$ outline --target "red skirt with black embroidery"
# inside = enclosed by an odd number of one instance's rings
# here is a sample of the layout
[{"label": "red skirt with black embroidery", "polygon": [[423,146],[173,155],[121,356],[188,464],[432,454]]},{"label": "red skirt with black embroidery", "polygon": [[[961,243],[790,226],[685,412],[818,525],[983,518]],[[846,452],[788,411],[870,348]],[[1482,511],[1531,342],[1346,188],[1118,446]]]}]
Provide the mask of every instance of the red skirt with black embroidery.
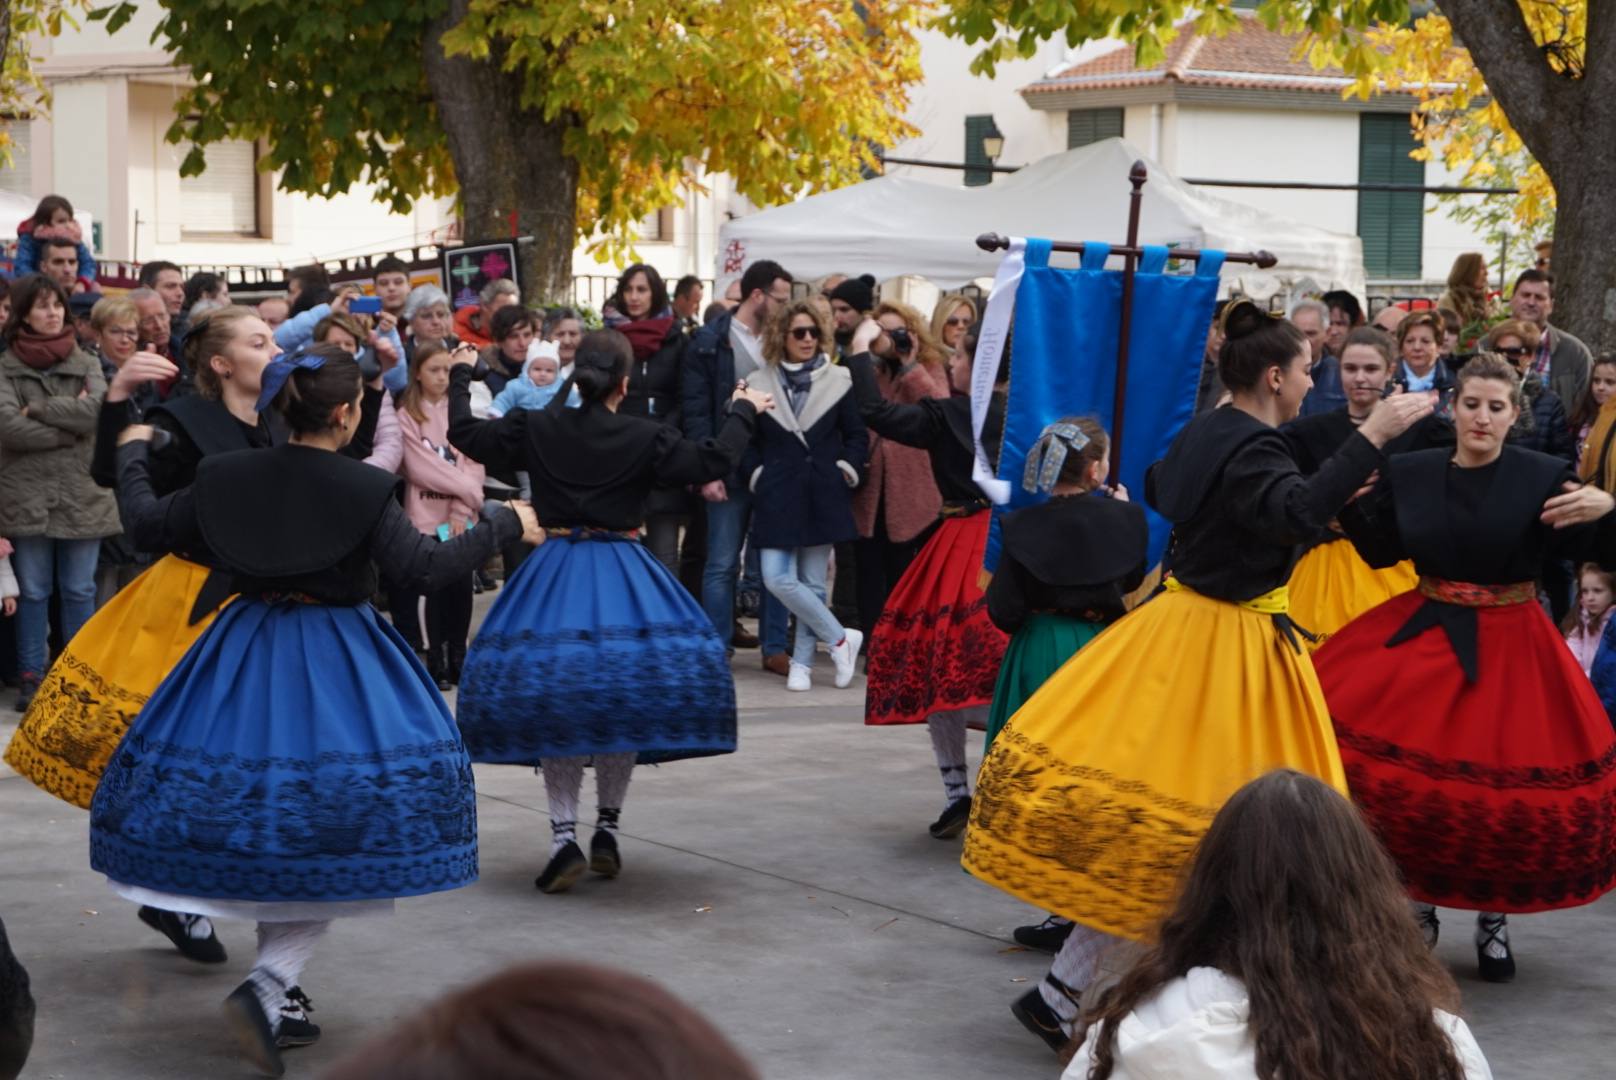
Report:
[{"label": "red skirt with black embroidery", "polygon": [[946,517],[894,588],[871,634],[867,649],[866,724],[874,725],[921,723],[934,713],[990,705],[1008,638],[990,620],[980,579],[991,514],[986,509],[966,517]]},{"label": "red skirt with black embroidery", "polygon": [[1314,664],[1332,716],[1351,793],[1398,865],[1413,898],[1435,905],[1510,913],[1558,909],[1589,903],[1616,884],[1616,736],[1596,694],[1549,619],[1535,602],[1475,608],[1477,679],[1468,683],[1442,625],[1394,645],[1387,643],[1428,599],[1412,591],[1381,604],[1349,624],[1314,654]]}]

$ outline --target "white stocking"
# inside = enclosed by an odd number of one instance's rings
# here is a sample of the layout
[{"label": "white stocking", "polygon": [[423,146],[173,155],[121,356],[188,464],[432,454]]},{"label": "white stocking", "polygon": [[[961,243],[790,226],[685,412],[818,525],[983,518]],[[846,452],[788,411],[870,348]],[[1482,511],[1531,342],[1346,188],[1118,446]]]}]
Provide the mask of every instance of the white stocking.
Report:
[{"label": "white stocking", "polygon": [[579,798],[586,758],[582,757],[545,758],[542,763],[552,834],[552,856],[566,844],[575,841]]}]

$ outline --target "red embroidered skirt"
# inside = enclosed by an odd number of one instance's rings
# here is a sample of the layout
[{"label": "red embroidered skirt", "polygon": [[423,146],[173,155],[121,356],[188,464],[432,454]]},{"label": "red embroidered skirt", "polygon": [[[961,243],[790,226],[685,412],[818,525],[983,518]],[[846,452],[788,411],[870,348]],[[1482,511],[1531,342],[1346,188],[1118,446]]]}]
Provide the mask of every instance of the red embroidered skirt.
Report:
[{"label": "red embroidered skirt", "polygon": [[[1417,590],[1389,600],[1351,622],[1314,654],[1315,667],[1334,723],[1351,793],[1401,869],[1411,896],[1424,902],[1457,908],[1514,913],[1565,908],[1591,902],[1616,884],[1616,734],[1591,686],[1552,624],[1535,601],[1475,607],[1477,681],[1467,682],[1445,629],[1438,624],[1392,647],[1386,644],[1428,599]],[[1448,599],[1466,607],[1486,600],[1455,595]]]},{"label": "red embroidered skirt", "polygon": [[985,594],[979,583],[991,515],[985,509],[970,516],[946,518],[894,587],[867,644],[866,724],[874,725],[921,723],[934,713],[990,705],[1008,638],[989,619]]}]

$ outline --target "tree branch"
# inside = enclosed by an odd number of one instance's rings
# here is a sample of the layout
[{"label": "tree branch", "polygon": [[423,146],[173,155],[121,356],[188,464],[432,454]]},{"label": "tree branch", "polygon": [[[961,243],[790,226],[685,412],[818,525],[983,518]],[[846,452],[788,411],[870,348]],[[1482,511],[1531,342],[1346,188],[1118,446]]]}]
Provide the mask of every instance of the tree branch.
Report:
[{"label": "tree branch", "polygon": [[1574,152],[1578,137],[1577,126],[1572,120],[1586,88],[1553,72],[1527,26],[1517,0],[1437,0],[1437,5],[1450,22],[1458,39],[1468,50],[1486,84],[1531,152],[1546,164],[1558,162]]}]

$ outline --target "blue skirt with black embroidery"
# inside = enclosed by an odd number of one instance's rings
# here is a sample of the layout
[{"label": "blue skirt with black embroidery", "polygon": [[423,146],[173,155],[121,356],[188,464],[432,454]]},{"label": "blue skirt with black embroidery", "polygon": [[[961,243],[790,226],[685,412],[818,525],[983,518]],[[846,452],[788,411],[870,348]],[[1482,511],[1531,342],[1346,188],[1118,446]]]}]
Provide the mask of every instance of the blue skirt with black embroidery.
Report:
[{"label": "blue skirt with black embroidery", "polygon": [[199,898],[205,901],[182,910],[252,916],[255,904],[294,917],[321,913],[309,905],[348,906],[457,888],[478,878],[475,797],[471,765],[441,694],[400,636],[368,605],[341,607],[242,598],[229,605],[151,697],[112,757],[91,805],[91,863],[127,895]]},{"label": "blue skirt with black embroidery", "polygon": [[736,748],[736,701],[725,650],[704,611],[672,575],[636,540],[610,533],[578,533],[550,538],[525,560],[502,591],[468,650],[458,690],[457,719],[474,762],[536,764],[543,758],[637,752],[642,763],[728,753]]}]

